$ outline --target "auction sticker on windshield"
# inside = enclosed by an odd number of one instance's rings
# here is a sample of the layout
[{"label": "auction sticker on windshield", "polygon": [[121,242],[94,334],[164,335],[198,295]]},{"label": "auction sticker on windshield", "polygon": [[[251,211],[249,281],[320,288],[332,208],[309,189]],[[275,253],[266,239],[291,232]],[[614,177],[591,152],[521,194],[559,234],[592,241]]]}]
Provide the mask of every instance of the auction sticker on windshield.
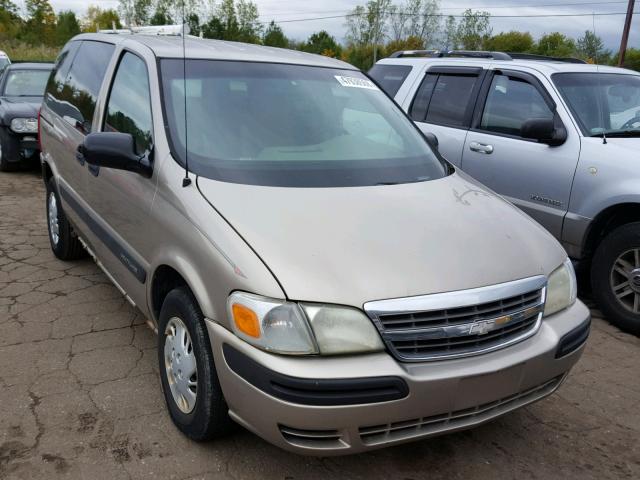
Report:
[{"label": "auction sticker on windshield", "polygon": [[378,87],[374,83],[369,80],[360,78],[340,76],[336,75],[335,77],[342,86],[346,87],[357,88],[361,88],[373,90],[378,90]]}]

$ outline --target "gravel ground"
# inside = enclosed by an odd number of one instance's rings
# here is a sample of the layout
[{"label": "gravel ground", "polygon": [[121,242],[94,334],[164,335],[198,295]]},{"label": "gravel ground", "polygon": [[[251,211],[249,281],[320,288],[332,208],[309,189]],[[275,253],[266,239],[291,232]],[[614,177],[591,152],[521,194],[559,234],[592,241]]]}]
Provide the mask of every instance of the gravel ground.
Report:
[{"label": "gravel ground", "polygon": [[143,316],[129,306],[90,260],[67,264],[56,260],[49,250],[44,211],[44,188],[36,172],[0,174],[0,413],[0,479],[118,479],[122,478],[293,479],[347,478],[352,479],[491,479],[495,478],[540,479],[585,479],[640,478],[640,340],[611,327],[595,309],[592,333],[584,356],[560,390],[551,397],[477,429],[357,456],[333,458],[306,458],[287,453],[240,429],[228,439],[204,445],[189,442],[175,429],[165,411],[157,373],[154,335],[144,324]]}]

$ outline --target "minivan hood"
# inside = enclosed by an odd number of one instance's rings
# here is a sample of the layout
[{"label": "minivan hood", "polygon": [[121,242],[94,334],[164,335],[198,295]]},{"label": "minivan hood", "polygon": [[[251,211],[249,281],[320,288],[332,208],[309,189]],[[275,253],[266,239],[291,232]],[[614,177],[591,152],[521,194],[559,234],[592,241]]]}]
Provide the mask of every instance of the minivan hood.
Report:
[{"label": "minivan hood", "polygon": [[301,301],[323,302],[361,307],[368,301],[460,290],[501,283],[542,274],[548,275],[565,260],[566,254],[558,242],[540,226],[521,212],[461,172],[438,180],[399,185],[345,188],[288,188],[255,186],[226,183],[198,177],[198,188],[211,205],[229,222],[262,259],[281,284],[288,298]]}]

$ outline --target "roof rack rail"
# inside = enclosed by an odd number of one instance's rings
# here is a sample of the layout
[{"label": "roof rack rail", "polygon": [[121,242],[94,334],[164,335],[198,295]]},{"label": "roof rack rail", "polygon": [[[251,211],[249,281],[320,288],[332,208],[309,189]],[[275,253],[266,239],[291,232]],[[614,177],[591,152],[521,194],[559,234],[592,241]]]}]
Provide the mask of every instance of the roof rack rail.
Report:
[{"label": "roof rack rail", "polygon": [[131,27],[123,29],[116,29],[98,30],[98,33],[113,34],[136,35],[134,34],[143,35],[170,36],[183,36],[183,30],[185,35],[189,35],[190,31],[189,25],[178,25],[145,26],[135,27]]},{"label": "roof rack rail", "polygon": [[430,50],[408,50],[406,51],[399,51],[392,54],[389,58],[421,57],[434,58],[453,57],[476,58],[484,58],[498,60],[513,60],[508,54],[501,52],[477,51],[472,51],[454,50],[450,51]]},{"label": "roof rack rail", "polygon": [[444,56],[442,51],[436,50],[408,50],[404,51],[397,51],[391,54],[390,58],[415,57],[431,57],[435,58]]},{"label": "roof rack rail", "polygon": [[498,60],[503,60],[507,61],[512,60],[512,57],[506,53],[494,51],[478,51],[456,50],[447,52],[444,56],[449,57],[476,58],[480,58]]},{"label": "roof rack rail", "polygon": [[556,57],[533,54],[525,53],[509,53],[493,51],[477,51],[455,50],[450,51],[428,50],[409,50],[394,52],[389,58],[421,57],[434,58],[452,57],[463,58],[476,58],[498,60],[508,61],[513,60],[551,61],[578,64],[586,64],[587,62],[578,58],[566,57]]},{"label": "roof rack rail", "polygon": [[589,62],[587,62],[581,59],[570,57],[557,57],[540,55],[536,54],[522,53],[507,53],[511,58],[519,60],[549,61],[553,61],[567,63],[581,64],[585,64]]}]

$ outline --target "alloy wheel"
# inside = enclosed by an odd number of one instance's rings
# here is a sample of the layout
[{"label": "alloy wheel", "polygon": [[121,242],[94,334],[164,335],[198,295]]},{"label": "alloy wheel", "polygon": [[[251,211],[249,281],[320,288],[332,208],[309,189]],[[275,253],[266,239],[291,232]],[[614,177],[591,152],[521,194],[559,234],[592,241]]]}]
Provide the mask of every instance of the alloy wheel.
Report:
[{"label": "alloy wheel", "polygon": [[636,248],[627,251],[620,255],[614,263],[610,276],[610,285],[617,300],[621,304],[628,310],[636,314],[640,314],[640,248]]}]

